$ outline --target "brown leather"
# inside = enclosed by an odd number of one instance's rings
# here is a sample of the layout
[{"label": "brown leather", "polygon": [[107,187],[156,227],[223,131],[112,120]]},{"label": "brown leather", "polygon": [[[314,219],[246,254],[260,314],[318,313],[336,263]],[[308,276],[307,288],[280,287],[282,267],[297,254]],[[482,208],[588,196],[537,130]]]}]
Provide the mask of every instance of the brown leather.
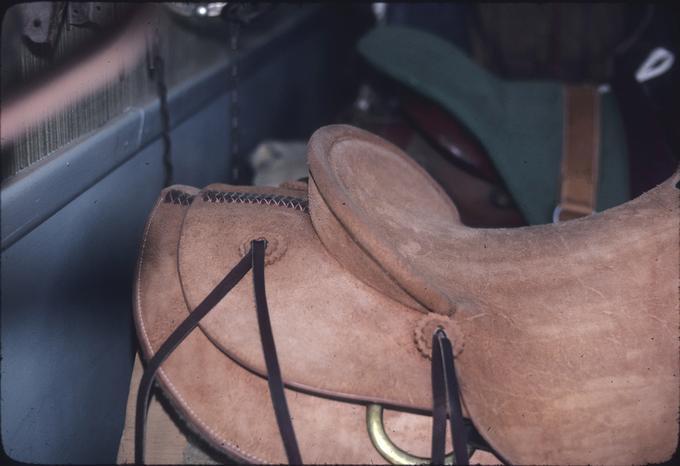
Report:
[{"label": "brown leather", "polygon": [[[429,175],[439,183],[454,203],[458,211],[462,223],[470,227],[487,228],[515,227],[528,225],[506,189],[469,173],[457,166],[422,138],[414,135],[407,146],[398,146],[425,168]],[[464,144],[464,138],[452,139],[455,144]]]},{"label": "brown leather", "polygon": [[[186,213],[178,247],[178,271],[188,309],[193,309],[214,287],[247,250],[252,239],[263,237],[268,240],[267,289],[271,318],[284,379],[292,386],[349,400],[371,401],[424,411],[431,410],[431,387],[422,380],[429,380],[430,363],[414,344],[414,333],[426,311],[415,312],[363,283],[330,256],[316,234],[308,214],[295,209],[272,205],[212,203],[198,195]],[[201,329],[214,344],[234,360],[258,374],[266,375],[254,306],[252,284],[241,283],[200,322]],[[241,188],[212,185],[209,190],[241,190]],[[376,358],[381,353],[391,353],[392,358]],[[225,244],[225,231],[232,239]]]},{"label": "brown leather", "polygon": [[[266,380],[245,369],[223,353],[203,332],[194,331],[172,354],[159,371],[159,381],[165,393],[187,425],[216,448],[240,460],[255,462],[282,463],[285,458],[272,409]],[[135,321],[144,359],[148,359],[186,315],[187,310],[177,270],[177,250],[187,205],[164,202],[165,194],[176,186],[164,190],[151,216],[144,235],[135,289]],[[383,459],[373,447],[366,432],[364,406],[340,402],[289,390],[287,396],[304,461],[311,463],[335,462],[360,463],[383,463]],[[389,410],[385,414],[386,427],[395,443],[415,454],[428,457],[430,445],[429,434],[431,419],[425,416]],[[267,289],[273,326],[284,378],[290,366],[283,359],[291,343],[303,347],[302,340],[287,341],[282,332],[286,327],[286,312],[305,311],[302,306],[284,307],[273,299],[278,287],[271,273],[274,265],[267,267]],[[214,204],[214,214],[225,207],[249,210],[250,215],[261,216],[282,209],[288,216],[305,218],[306,214],[272,206],[239,204],[234,205]],[[230,228],[220,233],[220,249],[239,249],[239,243],[228,244],[224,242],[224,232],[236,233]],[[298,232],[281,225],[277,231],[288,232],[288,239],[295,239]],[[233,315],[254,313],[253,304],[249,303],[247,307],[238,309]],[[318,311],[331,313],[334,309],[324,301],[318,303]],[[245,191],[272,192],[273,188],[237,188]],[[331,267],[337,272],[339,264],[326,255]],[[418,352],[409,334],[409,349]],[[320,329],[325,334],[331,336],[336,329]],[[245,281],[236,287],[250,288],[250,281]],[[252,289],[245,289],[241,291],[252,298]],[[349,284],[365,289],[360,282],[354,281]],[[385,310],[389,310],[389,301],[382,301]],[[430,385],[419,381],[427,392]],[[181,187],[191,195],[196,191]],[[222,185],[223,190],[236,188]],[[429,362],[423,358],[423,364],[429,366]],[[230,226],[239,228],[236,222]],[[386,325],[385,332],[392,330]]]},{"label": "brown leather", "polygon": [[484,147],[470,131],[452,115],[432,101],[412,93],[405,92],[402,96],[401,106],[404,112],[417,129],[424,134],[428,141],[440,148],[457,165],[464,167],[478,177],[488,182],[498,185],[503,183],[493,164],[490,157]]},{"label": "brown leather", "polygon": [[[429,176],[392,145],[355,127],[333,126],[320,129],[309,142],[309,204],[300,190],[212,185],[201,191],[174,186],[186,196],[163,194],[150,218],[144,238],[136,280],[135,320],[145,360],[149,358],[174,328],[237,262],[251,239],[265,237],[269,243],[265,272],[271,321],[291,415],[305,463],[362,463],[385,462],[369,441],[365,423],[365,402],[381,402],[393,408],[385,415],[389,434],[399,447],[429,457],[431,396],[428,341],[437,325],[443,325],[453,342],[465,413],[489,443],[510,462],[540,464],[587,463],[629,464],[665,461],[674,452],[678,431],[678,190],[674,188],[678,176],[625,205],[572,222],[514,229],[477,230],[460,225],[455,208]],[[163,364],[158,378],[165,393],[187,424],[215,447],[244,461],[285,462],[267,387],[253,301],[252,281],[248,278],[235,287]],[[250,192],[247,202],[241,196],[209,193]]]},{"label": "brown leather", "polygon": [[568,220],[592,214],[595,210],[597,189],[600,146],[600,103],[598,90],[593,86],[564,86],[564,123],[563,150],[561,168],[561,185],[559,209],[557,219],[561,221]]}]

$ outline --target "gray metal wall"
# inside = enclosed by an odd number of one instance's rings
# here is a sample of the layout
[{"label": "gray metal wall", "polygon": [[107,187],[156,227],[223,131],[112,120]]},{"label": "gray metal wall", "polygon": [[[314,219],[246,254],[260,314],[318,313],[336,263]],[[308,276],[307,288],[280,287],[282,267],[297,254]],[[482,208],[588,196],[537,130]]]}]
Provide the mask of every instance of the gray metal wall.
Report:
[{"label": "gray metal wall", "polygon": [[[144,223],[163,183],[162,154],[157,101],[145,108],[133,109],[91,136],[42,161],[2,187],[1,328],[1,428],[3,449],[15,460],[42,463],[114,463],[122,427],[135,344],[131,313],[133,271]],[[328,122],[342,100],[344,65],[338,50],[352,50],[354,39],[342,33],[343,22],[319,8],[300,8],[283,26],[263,34],[251,55],[258,58],[245,63],[241,94],[244,153],[264,138],[307,137],[313,129]],[[172,126],[172,149],[176,182],[200,187],[212,182],[228,180],[229,62],[224,62],[173,88],[169,95]]]}]

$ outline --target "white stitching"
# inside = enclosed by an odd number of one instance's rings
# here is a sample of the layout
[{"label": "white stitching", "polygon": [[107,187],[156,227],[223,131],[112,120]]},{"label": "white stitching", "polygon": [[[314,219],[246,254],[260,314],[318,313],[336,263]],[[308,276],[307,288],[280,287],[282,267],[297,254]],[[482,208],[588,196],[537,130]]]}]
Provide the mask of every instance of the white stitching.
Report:
[{"label": "white stitching", "polygon": [[[188,410],[198,424],[223,445],[225,444],[237,451],[245,457],[258,462],[263,463],[268,462],[258,457],[245,452],[227,440],[222,432],[217,432],[206,424],[186,402],[175,386],[169,379],[161,367],[157,370],[163,381],[170,387],[170,391],[182,402],[182,408]],[[156,204],[145,229],[137,267],[137,277],[136,281],[137,293],[137,305],[134,311],[141,328],[143,336],[143,341],[149,354],[155,353],[148,337],[142,316],[141,294],[140,277],[142,268],[145,246],[146,248],[148,234],[159,204],[161,200],[160,198]]]}]

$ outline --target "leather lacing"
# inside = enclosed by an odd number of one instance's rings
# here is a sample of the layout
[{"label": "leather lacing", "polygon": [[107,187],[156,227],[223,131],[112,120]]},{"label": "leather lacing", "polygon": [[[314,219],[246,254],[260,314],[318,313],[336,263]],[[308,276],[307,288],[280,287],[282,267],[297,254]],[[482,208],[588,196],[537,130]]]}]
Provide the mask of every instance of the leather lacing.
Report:
[{"label": "leather lacing", "polygon": [[209,190],[202,193],[203,200],[207,202],[254,204],[259,204],[276,206],[290,208],[308,213],[308,201],[304,199],[290,196],[259,193],[231,192],[213,191]]},{"label": "leather lacing", "polygon": [[189,194],[182,191],[173,189],[168,191],[163,199],[164,203],[169,203],[187,206],[193,202],[193,196]]},{"label": "leather lacing", "polygon": [[[267,372],[267,380],[279,430],[289,463],[303,464],[289,412],[270,321],[266,297],[264,272],[266,240],[252,240],[250,250],[164,342],[146,365],[138,390],[135,425],[135,464],[143,464],[144,454],[144,443],[146,418],[151,389],[157,372],[161,365],[172,352],[198,325],[201,319],[221,301],[244,277],[252,268],[258,326]],[[431,378],[433,398],[432,458],[432,464],[444,464],[446,431],[446,419],[449,417],[456,465],[469,465],[467,431],[463,418],[451,342],[442,328],[437,328],[432,337],[432,361]]]},{"label": "leather lacing", "polygon": [[[254,204],[266,205],[289,208],[308,213],[308,200],[291,196],[260,193],[252,193],[229,191],[220,191],[208,190],[201,193],[202,200],[206,202],[219,203]],[[186,193],[182,191],[173,189],[168,191],[163,199],[164,202],[186,206],[192,204],[193,200],[195,196]]]}]

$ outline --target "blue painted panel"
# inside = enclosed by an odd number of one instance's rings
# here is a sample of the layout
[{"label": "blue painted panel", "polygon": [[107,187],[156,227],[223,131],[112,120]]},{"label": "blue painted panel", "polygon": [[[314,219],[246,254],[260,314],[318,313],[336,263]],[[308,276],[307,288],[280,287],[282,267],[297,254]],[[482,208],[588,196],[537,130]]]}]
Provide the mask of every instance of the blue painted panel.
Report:
[{"label": "blue painted panel", "polygon": [[193,118],[180,125],[172,131],[173,183],[202,187],[208,184],[218,182],[224,182],[229,179],[231,163],[228,148],[229,128],[229,100],[226,94],[213,99],[212,103],[204,110],[199,118]]},{"label": "blue painted panel", "polygon": [[[157,139],[3,252],[1,264],[2,280],[2,362],[1,371],[3,447],[12,458],[28,462],[49,463],[110,463],[115,461],[127,398],[135,338],[132,323],[132,279],[144,223],[163,183],[162,144]],[[172,131],[173,155],[178,182],[199,185],[225,179],[230,167],[227,151],[228,132],[217,130],[226,121],[228,100],[223,96]]]},{"label": "blue painted panel", "polygon": [[[136,149],[114,150],[95,134],[68,149],[80,152],[79,162],[94,162],[82,156],[100,157],[112,152],[112,160],[81,165],[77,176],[69,177],[68,153],[55,154],[49,163],[57,169],[36,168],[15,184],[3,187],[3,194],[15,192],[14,200],[3,196],[2,213],[11,212],[12,229],[2,232],[1,285],[1,315],[0,418],[3,448],[12,458],[32,463],[114,463],[123,424],[135,344],[131,315],[133,273],[144,224],[163,182],[162,145],[159,139],[158,102],[131,115],[136,121],[118,121],[100,130],[99,137],[108,134],[120,143],[135,140]],[[306,138],[314,128],[326,123],[346,99],[349,82],[340,51],[349,51],[355,38],[339,35],[348,24],[328,11],[301,24],[288,19],[272,26],[272,31],[296,29],[292,35],[268,37],[266,27],[256,39],[263,44],[261,56],[244,61],[240,95],[243,155],[264,138]],[[182,84],[169,93],[170,120],[176,125],[171,132],[175,182],[199,186],[230,179],[228,69],[223,63]],[[40,214],[34,215],[35,199],[52,202]],[[65,186],[57,203],[50,186],[57,190]]]},{"label": "blue painted panel", "polygon": [[28,462],[53,463],[85,462],[107,462],[115,458],[116,432],[120,430],[121,412],[125,406],[132,356],[130,278],[134,269],[135,255],[144,219],[162,184],[162,176],[156,165],[161,163],[161,144],[155,143],[70,203],[4,252],[2,259],[2,444],[11,457]]}]

